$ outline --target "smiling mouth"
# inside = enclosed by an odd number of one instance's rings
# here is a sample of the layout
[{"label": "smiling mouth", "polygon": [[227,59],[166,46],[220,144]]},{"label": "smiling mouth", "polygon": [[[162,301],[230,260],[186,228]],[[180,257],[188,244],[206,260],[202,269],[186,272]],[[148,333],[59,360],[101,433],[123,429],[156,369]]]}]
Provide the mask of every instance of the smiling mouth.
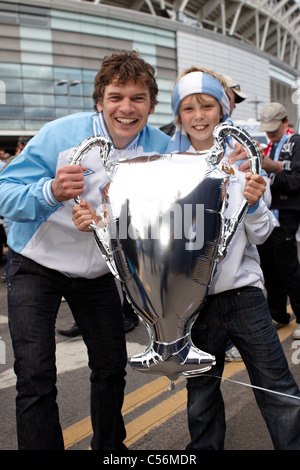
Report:
[{"label": "smiling mouth", "polygon": [[129,125],[134,123],[137,122],[137,119],[133,118],[135,119],[123,118],[116,118],[117,122],[118,122],[125,125]]},{"label": "smiling mouth", "polygon": [[195,130],[202,130],[206,128],[208,126],[206,125],[196,125],[194,126],[193,126]]}]

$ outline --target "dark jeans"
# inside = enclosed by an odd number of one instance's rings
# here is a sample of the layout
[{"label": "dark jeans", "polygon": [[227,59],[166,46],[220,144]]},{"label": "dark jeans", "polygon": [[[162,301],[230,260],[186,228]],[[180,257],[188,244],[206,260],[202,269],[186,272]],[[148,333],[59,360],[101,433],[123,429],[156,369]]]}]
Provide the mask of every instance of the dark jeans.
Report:
[{"label": "dark jeans", "polygon": [[[197,347],[216,356],[217,364],[206,374],[196,378],[188,379],[188,418],[191,441],[187,449],[223,450],[226,427],[224,405],[220,387],[222,382],[218,377],[222,376],[224,365],[224,354],[228,334],[241,354],[253,385],[300,398],[300,392],[290,372],[281,344],[269,313],[266,300],[261,290],[253,287],[249,287],[238,290],[234,290],[215,295],[209,296],[192,329],[192,339]],[[259,407],[268,427],[275,449],[295,449],[300,450],[300,400],[259,390],[253,389]]]},{"label": "dark jeans", "polygon": [[297,323],[300,323],[300,266],[298,256],[297,243],[295,238],[300,222],[300,211],[292,210],[279,210],[279,219],[280,227],[276,227],[264,244],[258,247],[263,272],[265,280],[265,285],[267,292],[267,298],[270,311],[272,318],[277,321],[283,323],[288,323],[290,318],[286,311],[288,297],[289,297],[292,309],[296,317]]},{"label": "dark jeans", "polygon": [[[108,274],[96,279],[70,278],[56,271],[44,267],[22,256],[12,252],[8,270],[8,298],[9,322],[15,358],[15,370],[17,377],[17,392],[16,404],[17,426],[19,449],[46,450],[64,449],[56,398],[55,335],[55,322],[62,295],[66,299],[82,334],[88,350],[91,386],[91,417],[94,434],[92,440],[92,449],[120,449],[125,436],[125,429],[121,413],[124,395],[125,379],[125,369],[127,361],[122,309],[118,292],[112,275]],[[70,390],[70,400],[76,399]]]},{"label": "dark jeans", "polygon": [[127,320],[131,321],[137,324],[138,324],[139,318],[138,320],[138,316],[133,309],[132,305],[129,302],[124,292],[123,293],[123,311],[124,319]]}]

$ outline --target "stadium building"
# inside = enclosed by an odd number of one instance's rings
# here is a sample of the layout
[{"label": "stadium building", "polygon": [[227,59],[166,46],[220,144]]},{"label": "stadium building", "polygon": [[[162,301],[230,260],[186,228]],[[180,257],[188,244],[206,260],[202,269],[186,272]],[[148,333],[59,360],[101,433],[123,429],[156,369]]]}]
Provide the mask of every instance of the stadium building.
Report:
[{"label": "stadium building", "polygon": [[0,3],[0,147],[13,154],[18,136],[33,136],[44,123],[70,113],[93,110],[93,81],[104,56],[121,49],[137,49],[156,69],[159,88],[159,103],[154,114],[150,116],[149,122],[157,127],[167,124],[172,118],[170,107],[171,94],[175,78],[180,71],[192,65],[209,67],[222,74],[232,76],[249,98],[238,105],[232,117],[236,120],[258,119],[262,107],[270,101],[279,101],[287,107],[291,124],[296,125],[299,118],[300,86],[300,3],[292,0],[210,0],[136,0],[132,1],[72,0],[7,0]]}]

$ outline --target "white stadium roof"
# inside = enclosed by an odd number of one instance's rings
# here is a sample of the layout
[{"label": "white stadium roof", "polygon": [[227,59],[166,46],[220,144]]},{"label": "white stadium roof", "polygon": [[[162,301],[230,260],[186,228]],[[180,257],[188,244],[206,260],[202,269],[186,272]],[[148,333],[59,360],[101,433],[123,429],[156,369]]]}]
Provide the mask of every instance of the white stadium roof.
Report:
[{"label": "white stadium roof", "polygon": [[212,0],[208,1],[198,0],[122,0],[118,1],[112,0],[80,0],[92,3],[138,11],[154,16],[168,18],[172,21],[180,21],[201,28],[219,33],[226,36],[233,37],[245,43],[250,44],[262,51],[286,63],[292,67],[298,69],[300,65],[300,3],[293,0],[254,0],[250,1],[240,0]]}]

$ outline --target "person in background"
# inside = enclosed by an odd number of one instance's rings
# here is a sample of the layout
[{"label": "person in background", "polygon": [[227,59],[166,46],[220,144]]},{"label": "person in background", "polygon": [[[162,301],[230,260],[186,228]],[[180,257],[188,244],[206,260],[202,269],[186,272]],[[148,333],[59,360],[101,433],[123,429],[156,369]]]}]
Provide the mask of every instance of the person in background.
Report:
[{"label": "person in background", "polygon": [[0,149],[0,172],[1,170],[5,165],[5,151],[4,149]]},{"label": "person in background", "polygon": [[232,78],[228,76],[224,76],[224,79],[229,91],[230,111],[229,116],[231,116],[237,104],[243,102],[246,98],[247,100],[247,95],[243,92],[242,91],[240,85],[235,82]]},{"label": "person in background", "polygon": [[[81,233],[71,220],[75,196],[84,195],[97,209],[101,202],[99,187],[105,186],[109,178],[102,165],[98,147],[94,147],[84,158],[84,166],[69,164],[72,151],[85,139],[95,135],[107,137],[112,143],[111,159],[121,156],[132,158],[138,155],[150,155],[164,152],[170,138],[147,123],[149,114],[154,113],[158,91],[154,68],[142,59],[136,51],[123,51],[105,57],[95,78],[93,98],[96,112],[73,114],[46,124],[31,140],[22,152],[0,173],[0,213],[12,220],[8,241],[12,253],[8,269],[8,307],[10,330],[15,358],[14,366],[17,377],[17,391],[16,408],[18,445],[20,450],[62,450],[64,445],[57,404],[55,353],[55,322],[62,295],[68,303],[88,350],[91,387],[91,417],[93,432],[91,446],[93,450],[118,450],[126,448],[124,444],[126,432],[121,411],[123,404],[127,358],[122,306],[115,281],[91,233]],[[82,199],[77,209],[85,211],[85,200]]]},{"label": "person in background", "polygon": [[22,136],[18,138],[17,145],[14,156],[18,156],[26,146],[30,140],[31,138],[32,137]]},{"label": "person in background", "polygon": [[[0,216],[0,234],[1,232],[0,241],[0,260],[3,256],[3,247],[6,243],[9,231],[12,224],[12,220]],[[0,161],[0,171],[8,165],[25,147],[29,141],[31,137],[19,137],[17,142],[17,146],[15,151],[15,155],[9,156],[6,160],[5,158],[5,153],[3,149],[3,158],[5,159],[2,163]],[[6,283],[7,278],[6,269],[1,276],[1,282]],[[10,258],[10,249],[8,246],[8,254],[7,258],[6,263],[8,263]],[[1,157],[1,149],[0,151],[0,159]]]},{"label": "person in background", "polygon": [[260,131],[265,131],[270,141],[263,163],[263,167],[270,177],[272,198],[271,209],[274,213],[279,223],[265,243],[259,247],[262,268],[264,275],[269,308],[275,324],[279,328],[289,323],[291,317],[287,312],[287,305],[289,300],[296,319],[297,326],[293,334],[293,339],[300,339],[300,268],[296,237],[300,221],[300,135],[292,134],[288,128],[289,124],[287,109],[280,103],[272,102],[263,108],[261,112]]}]

